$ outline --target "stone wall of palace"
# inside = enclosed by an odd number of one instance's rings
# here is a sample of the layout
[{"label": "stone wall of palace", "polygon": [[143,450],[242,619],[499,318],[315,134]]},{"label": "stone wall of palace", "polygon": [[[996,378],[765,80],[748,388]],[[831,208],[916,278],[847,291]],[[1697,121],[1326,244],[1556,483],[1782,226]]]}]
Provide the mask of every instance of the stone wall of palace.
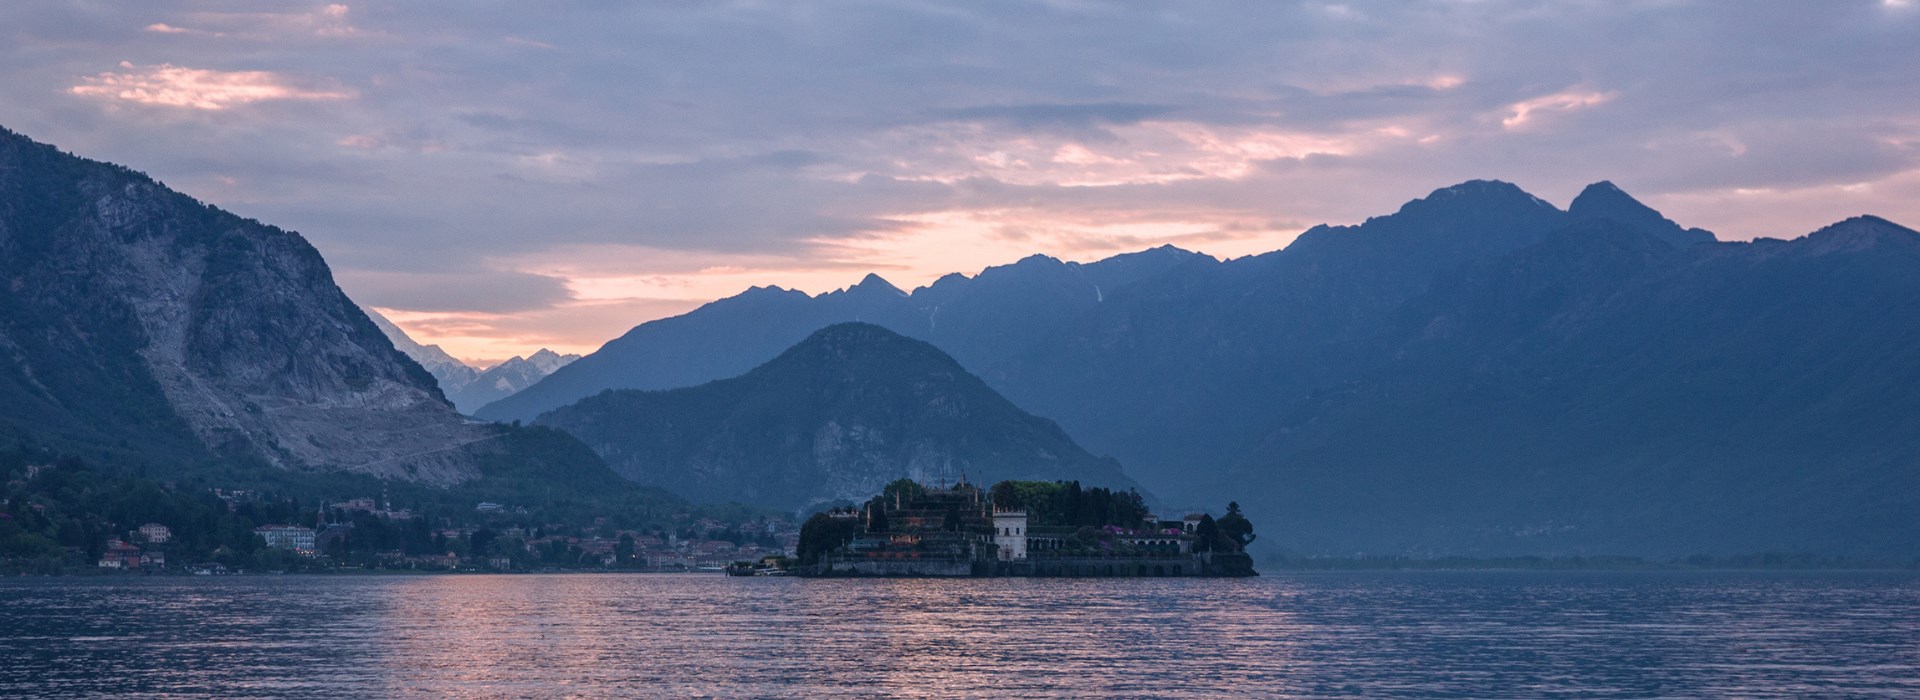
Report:
[{"label": "stone wall of palace", "polygon": [[1202,553],[1178,557],[1043,557],[1014,562],[924,559],[858,559],[831,561],[798,570],[801,575],[828,577],[970,577],[993,576],[1085,578],[1218,577],[1255,576],[1250,556],[1238,553]]}]

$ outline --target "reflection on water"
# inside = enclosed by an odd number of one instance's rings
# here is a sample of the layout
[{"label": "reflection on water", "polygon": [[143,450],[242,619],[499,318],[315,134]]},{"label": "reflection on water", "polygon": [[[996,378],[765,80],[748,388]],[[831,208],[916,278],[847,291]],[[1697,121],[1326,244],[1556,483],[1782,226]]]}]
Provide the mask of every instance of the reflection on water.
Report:
[{"label": "reflection on water", "polygon": [[1426,573],[1272,576],[1251,580],[1110,580],[846,581],[653,575],[20,579],[0,582],[0,697],[108,695],[544,697],[842,695],[1219,697],[1226,694],[1273,696],[1803,696],[1920,694],[1920,579],[1910,574],[1694,574]]}]

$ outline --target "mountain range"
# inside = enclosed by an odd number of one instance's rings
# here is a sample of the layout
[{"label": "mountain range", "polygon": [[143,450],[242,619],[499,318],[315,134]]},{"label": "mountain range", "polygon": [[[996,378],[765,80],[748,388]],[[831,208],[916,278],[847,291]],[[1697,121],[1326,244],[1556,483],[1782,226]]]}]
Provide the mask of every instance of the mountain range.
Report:
[{"label": "mountain range", "polygon": [[1118,489],[1133,485],[1116,462],[1086,453],[1053,422],[1021,411],[935,347],[867,323],[842,323],[819,330],[770,361],[740,376],[689,388],[661,391],[618,390],[604,392],[541,416],[538,424],[559,428],[582,439],[625,477],[700,501],[731,501],[787,509],[860,501],[902,476],[930,483],[968,479],[980,484],[1009,479],[1074,479]]},{"label": "mountain range", "polygon": [[670,389],[738,375],[833,322],[866,321],[932,344],[1026,411],[1054,419],[1092,453],[1116,457],[1143,486],[1174,503],[1213,503],[1233,496],[1278,534],[1262,539],[1314,554],[1438,554],[1729,553],[1779,549],[1859,554],[1916,553],[1920,535],[1920,400],[1920,260],[1913,231],[1867,216],[1792,241],[1720,242],[1710,232],[1682,227],[1605,181],[1588,187],[1563,210],[1506,182],[1472,181],[1439,190],[1354,226],[1314,226],[1281,251],[1225,261],[1166,247],[1082,265],[1039,256],[906,292],[873,275],[850,288],[818,296],[764,286],[672,318],[645,323],[532,387],[476,412],[489,419],[528,419],[608,389]]},{"label": "mountain range", "polygon": [[1839,223],[1799,240],[1677,247],[1631,227],[1596,221],[1556,232],[1546,241],[1444,277],[1399,308],[1357,374],[1318,388],[1233,463],[1214,488],[1245,488],[1303,539],[1357,550],[1426,553],[1539,551],[1685,553],[1781,550],[1908,556],[1920,497],[1920,412],[1913,403],[1920,367],[1920,234],[1869,216]]},{"label": "mountain range", "polygon": [[543,348],[526,357],[516,356],[478,372],[475,378],[449,391],[448,398],[462,413],[471,413],[483,406],[511,395],[531,386],[560,368],[582,357],[576,354],[562,354]]},{"label": "mountain range", "polygon": [[1719,554],[1779,550],[1907,558],[1920,548],[1920,233],[1879,218],[1859,216],[1792,240],[1727,241],[1675,223],[1607,182],[1588,187],[1563,210],[1505,182],[1473,181],[1441,189],[1355,226],[1314,226],[1281,251],[1224,261],[1167,246],[1084,264],[1036,256],[906,292],[876,276],[821,296],[767,286],[638,327],[571,365],[539,353],[522,361],[546,378],[477,410],[479,417],[544,423],[524,428],[465,419],[433,376],[337,287],[323,259],[298,235],[196,202],[137,172],[73,156],[0,129],[0,441],[164,474],[216,463],[226,468],[365,475],[442,486],[488,481],[506,494],[569,484],[598,492],[634,488],[614,473],[704,498],[797,507],[865,492],[888,471],[1136,482],[1170,506],[1240,500],[1267,543],[1308,554]]},{"label": "mountain range", "polygon": [[470,413],[487,404],[509,396],[532,385],[559,368],[582,357],[576,354],[560,354],[544,348],[526,357],[516,356],[482,370],[454,358],[437,345],[423,345],[414,340],[402,329],[374,310],[364,309],[366,313],[399,350],[416,361],[434,377],[438,387],[461,413]]},{"label": "mountain range", "polygon": [[326,262],[300,235],[204,205],[130,169],[77,157],[0,128],[0,438],[10,446],[53,451],[119,467],[174,474],[193,469],[237,467],[311,473],[341,472],[445,486],[501,476],[519,484],[571,482],[605,490],[621,484],[595,455],[561,433],[473,422],[450,406],[429,372],[397,350],[376,324],[336,286]]},{"label": "mountain range", "polygon": [[416,362],[432,376],[444,395],[450,396],[454,391],[474,381],[480,371],[448,353],[438,345],[424,345],[415,341],[404,330],[376,311],[363,307],[363,311],[392,343],[396,348]]}]

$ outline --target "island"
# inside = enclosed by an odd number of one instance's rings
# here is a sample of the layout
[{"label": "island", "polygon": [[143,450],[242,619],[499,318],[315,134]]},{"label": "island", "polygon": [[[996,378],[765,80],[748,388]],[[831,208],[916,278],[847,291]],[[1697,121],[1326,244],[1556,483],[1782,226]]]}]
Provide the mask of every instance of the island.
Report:
[{"label": "island", "polygon": [[1001,481],[986,490],[963,479],[954,484],[923,484],[910,479],[896,480],[861,507],[842,507],[813,515],[801,527],[793,576],[822,577],[1240,577],[1257,575],[1245,547],[1254,540],[1253,526],[1234,502],[1220,519],[1199,512],[1173,521],[1152,515],[1138,492],[1082,487],[1079,482]]}]

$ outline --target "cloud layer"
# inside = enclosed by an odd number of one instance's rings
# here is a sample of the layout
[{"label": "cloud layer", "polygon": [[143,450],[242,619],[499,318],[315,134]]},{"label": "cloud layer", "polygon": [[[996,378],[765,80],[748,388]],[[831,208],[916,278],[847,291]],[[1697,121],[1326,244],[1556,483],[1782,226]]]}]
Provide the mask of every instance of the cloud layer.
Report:
[{"label": "cloud layer", "polygon": [[905,287],[1039,252],[1080,260],[1167,242],[1226,256],[1272,250],[1316,222],[1352,223],[1443,185],[1478,177],[1507,179],[1561,204],[1587,182],[1609,178],[1683,222],[1736,238],[1798,235],[1858,212],[1920,223],[1920,7],[1894,2],[1769,3],[1464,1],[1393,3],[836,3],[828,5],[555,2],[535,11],[510,3],[274,3],[204,0],[97,9],[83,2],[0,5],[0,123],[82,154],[131,165],[212,203],[301,231],[324,252],[351,295],[461,356],[492,360],[544,346],[586,352],[632,325],[756,283],[829,290],[876,271]]},{"label": "cloud layer", "polygon": [[328,100],[350,98],[352,93],[334,90],[307,89],[292,85],[285,77],[266,71],[225,71],[185,68],[168,64],[140,66],[122,61],[120,72],[110,71],[83,78],[69,90],[72,94],[153,106],[216,110],[269,100]]}]

